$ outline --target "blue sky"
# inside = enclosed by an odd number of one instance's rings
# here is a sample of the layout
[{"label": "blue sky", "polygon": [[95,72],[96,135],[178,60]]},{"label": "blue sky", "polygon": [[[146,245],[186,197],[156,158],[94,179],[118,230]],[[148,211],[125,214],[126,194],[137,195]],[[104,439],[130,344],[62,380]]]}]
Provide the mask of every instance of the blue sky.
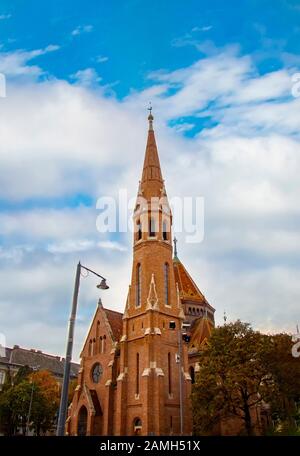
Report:
[{"label": "blue sky", "polygon": [[[75,266],[78,258],[110,279],[111,288],[103,298],[106,306],[122,311],[130,278],[131,256],[131,233],[99,234],[96,229],[96,199],[102,196],[115,195],[121,187],[135,195],[141,170],[147,130],[147,105],[152,101],[158,146],[169,196],[203,196],[205,201],[205,238],[198,246],[186,243],[183,233],[178,233],[180,256],[209,301],[216,309],[217,322],[222,322],[224,309],[230,319],[240,318],[265,331],[293,331],[299,318],[300,281],[299,242],[299,98],[292,96],[292,77],[300,71],[300,1],[125,1],[0,1],[0,72],[6,76],[7,96],[0,99],[0,277],[2,285],[0,296],[0,332],[6,335],[8,345],[18,344],[63,354],[65,325],[68,314]],[[77,356],[84,339],[98,296],[92,280],[86,280],[82,287],[76,351]],[[12,274],[18,286],[11,286]]]},{"label": "blue sky", "polygon": [[[197,1],[136,1],[90,2],[58,0],[47,2],[40,2],[33,0],[6,1],[1,0],[1,15],[12,15],[8,20],[1,20],[0,38],[5,50],[45,48],[50,43],[61,46],[57,52],[39,57],[39,64],[54,77],[68,79],[81,68],[94,67],[101,75],[105,84],[117,83],[113,88],[119,98],[126,96],[130,90],[144,88],[147,84],[147,76],[152,70],[164,68],[170,70],[189,65],[199,58],[199,50],[194,46],[184,46],[184,41],[209,43],[217,48],[232,44],[239,45],[243,54],[254,53],[256,58],[260,74],[282,67],[282,53],[299,54],[300,48],[299,33],[300,6],[299,1],[261,0]],[[99,57],[109,60],[98,62]]]}]

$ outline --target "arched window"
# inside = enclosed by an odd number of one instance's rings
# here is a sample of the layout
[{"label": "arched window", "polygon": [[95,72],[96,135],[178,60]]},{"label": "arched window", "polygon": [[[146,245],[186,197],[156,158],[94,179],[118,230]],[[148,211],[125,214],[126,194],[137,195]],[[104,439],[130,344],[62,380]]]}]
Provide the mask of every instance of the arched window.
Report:
[{"label": "arched window", "polygon": [[139,353],[137,353],[136,356],[136,395],[139,395],[140,387],[139,383],[140,379],[139,370],[140,366],[139,365]]},{"label": "arched window", "polygon": [[163,224],[162,230],[163,240],[166,241],[168,240],[168,234],[167,223],[164,219]]},{"label": "arched window", "polygon": [[92,347],[92,354],[95,355],[96,353],[96,340],[94,337]]},{"label": "arched window", "polygon": [[164,265],[164,280],[165,298],[165,303],[168,307],[170,305],[169,286],[169,265],[170,264],[166,263]]},{"label": "arched window", "polygon": [[92,340],[89,341],[88,351],[88,355],[91,356],[92,354]]},{"label": "arched window", "polygon": [[195,382],[195,371],[193,366],[191,366],[189,370],[190,375],[191,379],[191,383],[194,384]]},{"label": "arched window", "polygon": [[98,343],[99,344],[98,347],[98,352],[101,353],[102,351],[102,336],[100,336]]},{"label": "arched window", "polygon": [[106,336],[104,335],[102,339],[102,353],[105,353],[106,349]]},{"label": "arched window", "polygon": [[141,265],[142,264],[138,263],[136,269],[136,307],[140,307],[141,305]]},{"label": "arched window", "polygon": [[191,307],[189,307],[188,312],[190,315],[192,312],[192,311]]},{"label": "arched window", "polygon": [[149,220],[149,235],[150,237],[154,237],[156,234],[155,220],[152,216]]},{"label": "arched window", "polygon": [[168,352],[168,389],[170,396],[172,392],[172,385],[171,368],[172,368],[171,363],[171,354],[172,353]]},{"label": "arched window", "polygon": [[137,226],[136,239],[138,240],[142,239],[142,226],[140,220],[137,221]]},{"label": "arched window", "polygon": [[134,434],[135,435],[139,435],[141,434],[142,426],[142,422],[140,418],[135,418],[133,424],[134,430],[133,428]]}]

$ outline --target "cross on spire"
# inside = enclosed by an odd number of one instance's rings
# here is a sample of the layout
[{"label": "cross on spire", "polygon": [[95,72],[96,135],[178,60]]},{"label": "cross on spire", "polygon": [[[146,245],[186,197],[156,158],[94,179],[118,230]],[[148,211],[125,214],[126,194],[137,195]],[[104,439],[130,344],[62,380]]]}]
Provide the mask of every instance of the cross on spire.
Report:
[{"label": "cross on spire", "polygon": [[149,107],[147,108],[149,112],[148,120],[149,122],[149,131],[152,131],[153,129],[153,120],[154,118],[152,114],[152,106],[150,101],[149,103]]}]

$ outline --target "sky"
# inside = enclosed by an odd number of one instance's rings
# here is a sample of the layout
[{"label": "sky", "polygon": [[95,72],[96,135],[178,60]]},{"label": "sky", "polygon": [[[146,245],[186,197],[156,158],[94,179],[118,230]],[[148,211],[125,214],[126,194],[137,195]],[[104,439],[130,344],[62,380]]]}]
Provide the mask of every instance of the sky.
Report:
[{"label": "sky", "polygon": [[[103,306],[123,312],[131,273],[132,233],[99,233],[96,228],[98,198],[109,196],[117,198],[120,189],[125,189],[129,197],[135,197],[140,178],[147,133],[147,106],[152,103],[156,136],[168,197],[202,197],[204,201],[204,239],[197,244],[187,243],[184,233],[178,233],[178,255],[216,312],[216,323],[222,324],[225,311],[229,322],[239,318],[266,332],[294,332],[299,319],[300,289],[300,213],[299,209],[300,141],[300,90],[295,90],[300,70],[300,1],[284,0],[218,0],[110,1],[54,0],[47,2],[32,0],[0,1],[0,73],[6,78],[6,96],[0,98],[0,330],[8,346],[19,345],[63,356],[76,267],[78,260],[107,278],[111,289],[101,292]],[[94,278],[90,276],[81,280],[74,358],[78,358],[99,298]]]}]

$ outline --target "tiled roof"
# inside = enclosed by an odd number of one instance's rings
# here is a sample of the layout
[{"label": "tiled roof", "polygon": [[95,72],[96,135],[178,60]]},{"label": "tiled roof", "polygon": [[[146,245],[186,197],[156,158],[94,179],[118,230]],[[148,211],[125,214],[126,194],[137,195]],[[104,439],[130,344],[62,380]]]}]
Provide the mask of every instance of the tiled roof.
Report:
[{"label": "tiled roof", "polygon": [[181,299],[185,300],[189,300],[196,301],[200,303],[207,303],[206,299],[197,286],[183,265],[178,259],[179,258],[174,258],[173,263],[174,270],[175,280],[178,284],[180,296]]},{"label": "tiled roof", "polygon": [[123,319],[122,321],[123,314],[119,312],[104,308],[103,310],[104,310],[111,328],[114,337],[117,342],[120,338],[122,334],[123,324]]},{"label": "tiled roof", "polygon": [[[18,347],[11,349],[9,363],[12,364],[23,366],[27,365],[32,368],[38,366],[39,370],[48,370],[52,373],[57,376],[61,376],[63,375],[65,360],[59,356],[51,355],[35,350],[30,350]],[[78,376],[79,364],[71,363],[71,376],[74,377]]]},{"label": "tiled roof", "polygon": [[193,325],[191,329],[191,339],[189,345],[189,350],[190,348],[193,352],[193,349],[200,350],[207,342],[210,337],[214,325],[208,318],[204,317],[196,320]]}]

